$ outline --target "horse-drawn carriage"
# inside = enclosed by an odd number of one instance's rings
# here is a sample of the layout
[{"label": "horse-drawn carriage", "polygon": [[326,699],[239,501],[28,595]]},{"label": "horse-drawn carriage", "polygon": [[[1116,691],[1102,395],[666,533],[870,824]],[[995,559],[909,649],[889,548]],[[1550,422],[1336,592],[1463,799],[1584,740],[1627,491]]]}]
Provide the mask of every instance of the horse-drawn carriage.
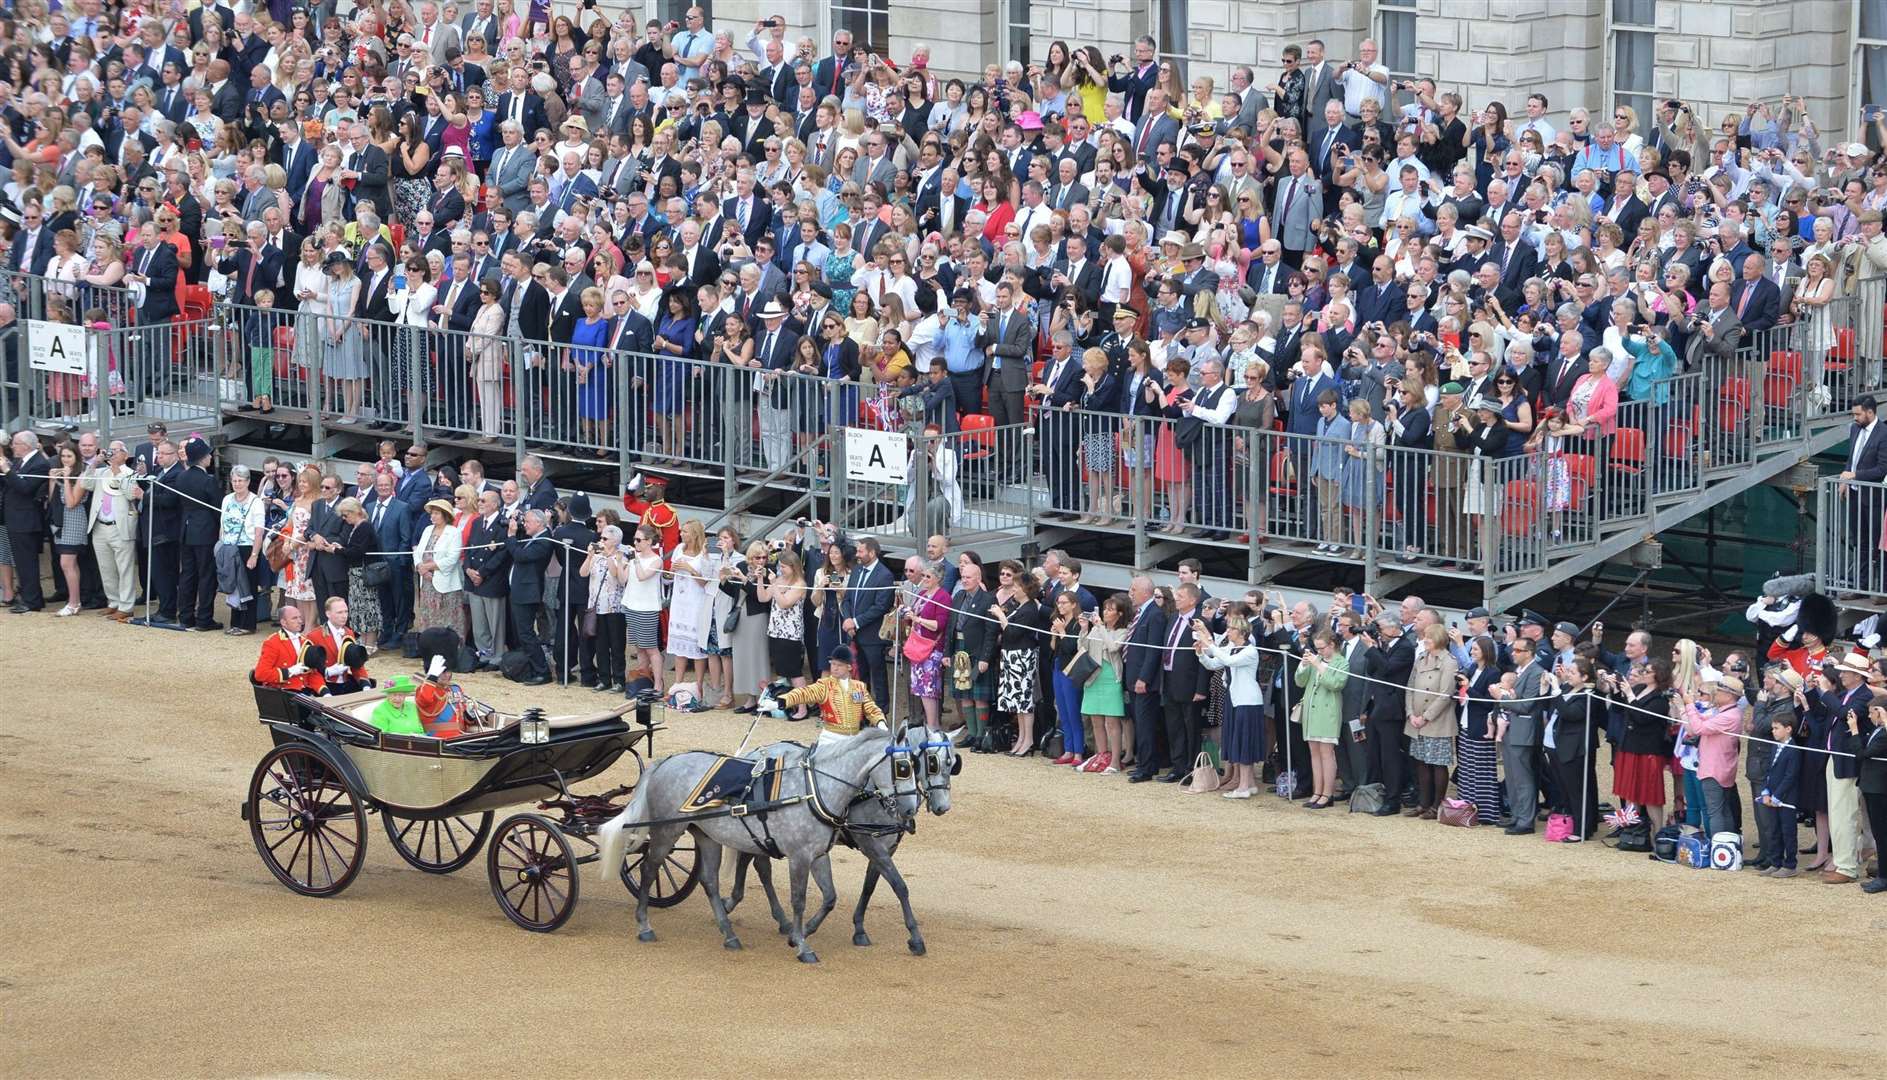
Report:
[{"label": "horse-drawn carriage", "polygon": [[[301,895],[332,898],[349,887],[365,863],[369,814],[379,814],[392,847],[406,862],[427,873],[449,874],[471,863],[484,848],[491,892],[506,915],[525,930],[554,931],[569,918],[578,897],[578,867],[598,859],[593,834],[618,813],[640,777],[658,730],[650,703],[634,702],[600,713],[546,717],[538,709],[510,715],[455,693],[455,706],[466,720],[466,733],[447,739],[385,733],[367,720],[386,693],[376,690],[323,698],[256,685],[257,712],[275,742],[252,776],[242,811],[258,853],[279,882]],[[685,839],[651,868],[648,903],[664,908],[680,903],[696,886],[699,851]],[[574,795],[569,786],[596,777],[627,755],[634,769],[629,783],[597,795]],[[639,897],[644,847],[625,855],[618,876]],[[535,801],[536,810],[512,814],[493,828],[494,810]]]}]

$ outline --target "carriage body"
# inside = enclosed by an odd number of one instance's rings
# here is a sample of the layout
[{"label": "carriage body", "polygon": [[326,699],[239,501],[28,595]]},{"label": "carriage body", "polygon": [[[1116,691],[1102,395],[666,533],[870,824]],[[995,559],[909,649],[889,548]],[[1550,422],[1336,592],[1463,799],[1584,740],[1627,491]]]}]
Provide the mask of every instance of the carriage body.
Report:
[{"label": "carriage body", "polygon": [[[273,746],[254,770],[242,813],[265,865],[284,886],[305,896],[334,897],[351,885],[365,861],[368,814],[379,814],[390,843],[405,862],[427,873],[448,874],[470,863],[491,838],[486,866],[494,896],[508,917],[528,930],[555,930],[574,910],[576,867],[595,858],[589,837],[633,789],[661,724],[654,720],[652,703],[634,701],[604,712],[546,718],[543,741],[526,741],[525,715],[506,715],[472,701],[465,704],[484,718],[478,728],[449,739],[386,733],[367,721],[384,690],[325,698],[255,685],[258,718],[270,731]],[[627,756],[633,767],[629,783],[598,795],[572,795],[568,786],[597,777]],[[660,900],[676,904],[694,886],[691,864],[671,877],[681,883]],[[494,810],[533,803],[537,812],[514,813],[493,830]],[[639,852],[623,867],[625,883],[630,883]],[[579,858],[570,840],[592,848]]]}]

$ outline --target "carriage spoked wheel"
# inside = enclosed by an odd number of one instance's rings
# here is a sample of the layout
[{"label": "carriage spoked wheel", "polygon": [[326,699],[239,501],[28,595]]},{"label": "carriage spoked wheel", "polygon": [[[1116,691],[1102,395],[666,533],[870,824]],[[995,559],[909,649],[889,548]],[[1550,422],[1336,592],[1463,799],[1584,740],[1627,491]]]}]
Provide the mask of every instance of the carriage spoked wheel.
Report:
[{"label": "carriage spoked wheel", "polygon": [[364,865],[367,832],[365,808],[359,795],[318,753],[303,745],[288,743],[271,750],[259,763],[250,782],[246,815],[257,851],[276,879],[293,891],[310,897],[332,897],[347,889]]},{"label": "carriage spoked wheel", "polygon": [[[655,868],[649,901],[652,907],[666,908],[681,904],[698,884],[699,852],[693,832],[683,832],[660,865]],[[647,852],[647,841],[626,856],[619,875],[631,894],[639,899],[642,868]]]},{"label": "carriage spoked wheel", "polygon": [[574,910],[578,895],[577,863],[569,843],[558,826],[537,814],[517,814],[502,821],[491,840],[487,857],[489,887],[502,910],[516,925],[534,932],[552,932],[565,923]]},{"label": "carriage spoked wheel", "polygon": [[405,818],[383,809],[381,815],[386,833],[394,848],[407,863],[427,873],[444,874],[453,872],[467,865],[477,856],[491,829],[494,817],[492,812],[439,819],[421,819]]}]

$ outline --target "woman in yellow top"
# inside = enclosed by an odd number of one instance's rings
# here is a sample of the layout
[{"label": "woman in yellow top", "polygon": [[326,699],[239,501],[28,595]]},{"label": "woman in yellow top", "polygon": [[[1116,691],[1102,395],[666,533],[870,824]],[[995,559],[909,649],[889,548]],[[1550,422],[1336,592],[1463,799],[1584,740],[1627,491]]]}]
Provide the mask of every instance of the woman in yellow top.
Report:
[{"label": "woman in yellow top", "polygon": [[1337,650],[1334,639],[1328,631],[1320,631],[1312,638],[1312,647],[1306,651],[1295,673],[1295,684],[1304,690],[1300,714],[1305,739],[1309,746],[1313,776],[1313,797],[1304,804],[1306,809],[1323,809],[1331,806],[1337,781],[1336,756],[1339,728],[1342,721],[1341,694],[1348,677],[1347,661]]},{"label": "woman in yellow top", "polygon": [[1083,105],[1083,115],[1094,126],[1099,127],[1104,116],[1104,105],[1108,92],[1105,60],[1097,47],[1090,45],[1075,51],[1071,62],[1061,71],[1060,80],[1062,88],[1078,95]]}]

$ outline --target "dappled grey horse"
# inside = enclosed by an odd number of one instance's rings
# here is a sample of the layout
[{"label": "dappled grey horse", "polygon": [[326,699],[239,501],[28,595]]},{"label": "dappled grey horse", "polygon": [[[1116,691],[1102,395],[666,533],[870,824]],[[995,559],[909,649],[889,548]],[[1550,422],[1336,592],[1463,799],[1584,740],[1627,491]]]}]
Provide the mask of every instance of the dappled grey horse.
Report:
[{"label": "dappled grey horse", "polygon": [[789,863],[793,911],[787,937],[803,963],[817,963],[803,927],[808,876],[816,873],[823,893],[834,895],[826,854],[845,815],[857,803],[872,802],[884,806],[886,815],[916,816],[920,798],[907,748],[894,746],[890,733],[880,728],[870,728],[849,739],[780,756],[784,770],[776,801],[759,822],[754,815],[734,816],[721,809],[685,814],[679,810],[721,762],[723,756],[694,750],[657,761],[643,775],[627,808],[598,831],[599,863],[614,875],[631,843],[646,835],[648,846],[636,910],[639,941],[656,940],[648,919],[648,901],[654,873],[683,831],[694,831],[700,853],[699,876],[727,948],[740,948],[718,888],[722,846],[740,853],[767,854],[767,840]]},{"label": "dappled grey horse", "polygon": [[[916,832],[914,819],[894,817],[879,801],[856,803],[846,815],[844,834],[869,861],[854,914],[854,946],[868,946],[872,943],[864,928],[864,916],[880,876],[890,884],[900,903],[909,936],[907,946],[914,955],[924,956],[926,947],[917,924],[905,880],[892,859],[906,832]],[[940,817],[951,807],[951,778],[961,771],[961,759],[953,742],[944,734],[917,727],[901,735],[897,743],[908,748],[929,812]],[[781,933],[790,935],[791,925],[787,920],[770,877],[771,860],[763,856],[739,853],[733,888],[726,906],[730,913],[743,899],[747,868],[757,860],[761,884]],[[806,925],[806,936],[813,935],[836,904],[836,893],[824,892],[821,908]],[[779,742],[760,749],[762,758],[785,757],[802,748],[794,742]],[[908,739],[918,732],[925,741],[913,744]],[[820,879],[822,883],[830,880],[829,869]]]}]

